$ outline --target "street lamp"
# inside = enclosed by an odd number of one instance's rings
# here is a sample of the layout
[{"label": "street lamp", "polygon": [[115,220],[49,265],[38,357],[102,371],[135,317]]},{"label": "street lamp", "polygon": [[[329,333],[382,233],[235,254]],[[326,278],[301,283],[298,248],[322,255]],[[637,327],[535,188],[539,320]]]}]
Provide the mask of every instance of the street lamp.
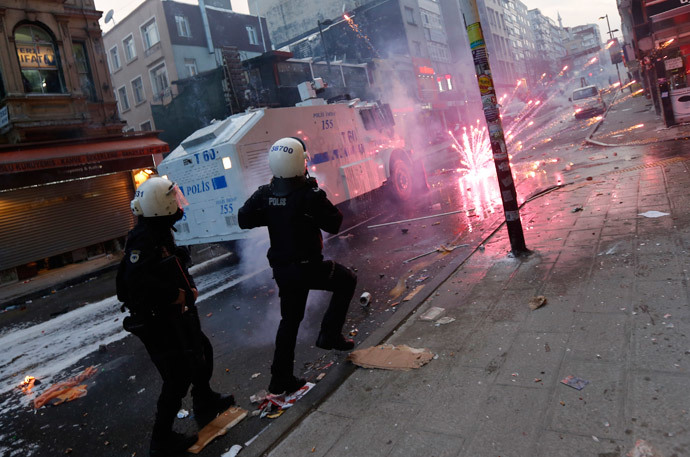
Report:
[{"label": "street lamp", "polygon": [[327,64],[327,66],[329,77],[331,72],[330,65],[330,60],[326,43],[324,39],[323,31],[321,26],[329,26],[333,24],[333,21],[330,19],[323,20],[325,21],[317,20],[317,21],[321,42],[324,52],[325,57]]},{"label": "street lamp", "polygon": [[[611,40],[613,40],[613,32],[615,32],[619,30],[617,29],[611,30],[609,21],[608,16],[608,14],[604,15],[606,16],[599,17],[599,20],[604,19],[606,19],[608,31]],[[617,72],[619,83],[619,90],[620,88],[621,90],[622,86],[618,64],[616,61],[615,65]]]}]

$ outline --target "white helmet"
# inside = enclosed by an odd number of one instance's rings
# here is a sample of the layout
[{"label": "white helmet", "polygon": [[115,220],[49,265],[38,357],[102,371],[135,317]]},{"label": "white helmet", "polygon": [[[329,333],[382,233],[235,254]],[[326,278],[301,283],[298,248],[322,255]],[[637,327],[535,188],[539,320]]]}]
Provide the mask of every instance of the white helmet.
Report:
[{"label": "white helmet", "polygon": [[303,176],[305,175],[307,158],[306,147],[302,140],[294,137],[286,137],[277,141],[270,147],[268,160],[270,169],[275,178],[289,178]]},{"label": "white helmet", "polygon": [[166,178],[158,177],[152,177],[145,181],[136,189],[134,198],[131,202],[130,207],[135,216],[151,217],[167,216],[175,214],[181,208],[188,205],[188,203],[176,184]]}]

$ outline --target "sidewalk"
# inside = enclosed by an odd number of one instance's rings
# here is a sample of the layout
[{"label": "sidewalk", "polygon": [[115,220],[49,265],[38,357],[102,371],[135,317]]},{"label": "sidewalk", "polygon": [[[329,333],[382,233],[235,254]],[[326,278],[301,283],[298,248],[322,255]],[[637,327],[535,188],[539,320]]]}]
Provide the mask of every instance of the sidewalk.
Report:
[{"label": "sidewalk", "polygon": [[669,127],[665,127],[663,119],[655,113],[653,101],[647,99],[642,95],[632,96],[626,88],[622,93],[619,93],[613,103],[611,103],[604,120],[596,125],[593,129],[588,142],[602,146],[640,145],[677,140],[690,139],[690,123],[680,124]]},{"label": "sidewalk", "polygon": [[[554,191],[526,204],[521,210],[527,244],[535,253],[524,261],[507,257],[510,247],[505,227],[501,228],[429,297],[385,342],[429,349],[438,357],[419,369],[403,372],[357,368],[325,401],[317,406],[269,452],[272,457],[304,455],[337,457],[368,456],[545,456],[690,456],[690,318],[688,287],[690,232],[687,189],[690,184],[690,162],[684,156],[623,169]],[[616,122],[627,119],[626,127],[648,121],[644,130],[666,136],[653,112],[633,117],[625,114],[642,107],[646,101],[632,99],[613,106],[594,139],[616,130]],[[434,305],[456,320],[444,325],[421,321],[418,316]],[[580,391],[559,381],[571,374],[590,382]],[[548,298],[545,306],[531,312],[528,300],[539,294]],[[656,219],[639,215],[649,210],[669,213]],[[683,136],[686,127],[670,129],[669,135]],[[609,141],[637,139],[627,134]],[[255,455],[251,445],[242,454]]]}]

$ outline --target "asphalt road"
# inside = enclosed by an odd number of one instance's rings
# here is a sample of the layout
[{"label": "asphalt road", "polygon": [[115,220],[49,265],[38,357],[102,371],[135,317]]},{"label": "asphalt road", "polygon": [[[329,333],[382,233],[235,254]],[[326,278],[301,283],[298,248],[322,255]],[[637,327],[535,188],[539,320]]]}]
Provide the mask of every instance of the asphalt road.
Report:
[{"label": "asphalt road", "polygon": [[[2,314],[0,338],[6,350],[0,361],[3,377],[13,380],[42,370],[45,385],[78,373],[90,365],[98,366],[98,374],[86,381],[88,395],[75,401],[34,411],[28,402],[32,398],[13,388],[0,394],[0,451],[7,456],[98,455],[102,456],[147,455],[149,435],[161,381],[138,340],[120,332],[121,318],[114,295],[113,273],[109,273],[31,302],[25,308]],[[326,240],[325,255],[358,271],[356,298],[365,290],[373,296],[371,304],[364,309],[353,300],[345,328],[358,343],[394,317],[402,301],[416,286],[432,282],[449,262],[476,249],[502,217],[495,176],[472,177],[453,165],[429,173],[430,191],[406,206],[394,205],[384,193],[377,193],[344,206],[346,230]],[[274,335],[279,319],[277,291],[265,259],[266,241],[261,237],[239,250],[239,263],[233,255],[196,272],[200,293],[199,307],[203,326],[214,344],[216,369],[212,383],[217,390],[234,393],[240,406],[252,410],[248,396],[268,387]],[[674,144],[629,148],[600,148],[587,145],[583,141],[593,126],[593,120],[574,120],[567,104],[539,113],[510,141],[519,196],[523,200],[539,190],[623,169],[632,156],[644,155],[658,159],[674,155]],[[298,339],[296,370],[311,380],[344,362],[344,355],[313,347],[328,294],[311,293],[308,308]],[[273,422],[251,416],[232,429],[229,436],[212,443],[202,455],[221,455],[231,444],[248,442]],[[177,421],[176,429],[192,431],[196,428],[190,417]],[[85,347],[96,348],[109,340],[105,349],[81,357]],[[80,347],[79,340],[99,335]],[[187,398],[183,407],[191,411],[191,400]],[[100,304],[99,311],[89,314],[94,304]],[[442,245],[449,249],[437,252]]]}]

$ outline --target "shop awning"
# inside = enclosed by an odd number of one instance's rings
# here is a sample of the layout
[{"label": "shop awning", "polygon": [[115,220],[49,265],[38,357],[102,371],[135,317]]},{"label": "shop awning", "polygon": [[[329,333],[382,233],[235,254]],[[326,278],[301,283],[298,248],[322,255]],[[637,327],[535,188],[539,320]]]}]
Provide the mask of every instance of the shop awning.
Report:
[{"label": "shop awning", "polygon": [[0,175],[39,171],[53,169],[79,167],[84,165],[138,158],[145,156],[161,155],[169,151],[169,145],[157,138],[156,133],[148,133],[144,134],[112,138],[99,138],[74,142],[63,142],[32,144],[17,144],[0,147]]}]

